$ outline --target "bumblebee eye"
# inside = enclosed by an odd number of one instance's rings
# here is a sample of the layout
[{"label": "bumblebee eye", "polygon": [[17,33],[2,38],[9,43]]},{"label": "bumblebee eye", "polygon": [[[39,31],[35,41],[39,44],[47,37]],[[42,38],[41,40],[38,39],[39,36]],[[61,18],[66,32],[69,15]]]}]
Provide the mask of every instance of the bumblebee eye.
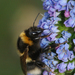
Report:
[{"label": "bumblebee eye", "polygon": [[32,35],[35,35],[37,33],[33,32]]},{"label": "bumblebee eye", "polygon": [[39,28],[35,26],[34,29],[32,26],[29,30],[29,35],[35,37],[33,36],[37,36],[42,33],[44,29]]}]

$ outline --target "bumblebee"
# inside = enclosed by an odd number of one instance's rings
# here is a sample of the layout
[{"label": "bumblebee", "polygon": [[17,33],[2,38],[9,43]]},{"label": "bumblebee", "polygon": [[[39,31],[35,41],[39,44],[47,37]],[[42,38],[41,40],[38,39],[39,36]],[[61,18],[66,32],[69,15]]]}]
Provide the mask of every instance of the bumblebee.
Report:
[{"label": "bumblebee", "polygon": [[27,75],[29,73],[33,75],[42,75],[42,70],[45,70],[50,71],[50,69],[45,63],[41,62],[39,58],[40,54],[45,52],[46,51],[50,49],[50,47],[48,46],[44,49],[43,50],[40,46],[40,39],[43,38],[48,37],[48,35],[46,36],[41,36],[41,33],[45,30],[43,29],[42,29],[36,26],[34,26],[34,24],[37,18],[40,13],[39,13],[36,18],[33,24],[33,27],[31,27],[28,29],[23,31],[19,36],[17,43],[17,47],[20,54],[20,59],[21,65],[24,75]]}]

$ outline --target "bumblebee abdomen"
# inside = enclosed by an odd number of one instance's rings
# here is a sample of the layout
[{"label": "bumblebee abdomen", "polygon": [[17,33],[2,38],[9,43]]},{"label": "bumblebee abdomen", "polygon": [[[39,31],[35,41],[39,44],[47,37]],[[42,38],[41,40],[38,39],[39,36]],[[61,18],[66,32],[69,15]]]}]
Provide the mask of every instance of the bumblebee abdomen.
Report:
[{"label": "bumblebee abdomen", "polygon": [[29,73],[33,75],[41,75],[42,72],[40,68],[36,67],[35,68],[28,71],[27,70],[27,75]]}]

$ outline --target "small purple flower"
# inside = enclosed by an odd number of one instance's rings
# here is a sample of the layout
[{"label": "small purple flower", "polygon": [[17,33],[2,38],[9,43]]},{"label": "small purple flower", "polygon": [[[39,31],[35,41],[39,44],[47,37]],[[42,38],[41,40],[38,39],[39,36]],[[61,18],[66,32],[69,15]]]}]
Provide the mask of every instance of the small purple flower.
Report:
[{"label": "small purple flower", "polygon": [[50,18],[51,22],[51,25],[57,24],[59,23],[57,22],[62,20],[58,17],[52,17]]},{"label": "small purple flower", "polygon": [[44,30],[42,34],[44,35],[48,35],[51,34],[50,30]]},{"label": "small purple flower", "polygon": [[73,42],[75,46],[75,39],[73,39]]},{"label": "small purple flower", "polygon": [[75,73],[73,74],[74,75],[75,75]]},{"label": "small purple flower", "polygon": [[67,2],[67,0],[59,0],[60,5],[65,6],[66,6]]},{"label": "small purple flower", "polygon": [[61,53],[63,49],[67,50],[69,47],[70,46],[66,43],[67,44],[62,44],[57,48],[56,53],[59,54]]},{"label": "small purple flower", "polygon": [[53,60],[56,55],[56,53],[50,52],[52,53],[48,53],[47,58],[51,60],[52,58]]},{"label": "small purple flower", "polygon": [[63,44],[59,46],[59,47],[56,51],[56,52],[58,55],[58,59],[63,61],[66,62],[68,61],[69,52],[68,47],[69,49],[69,45],[66,43],[64,46]]},{"label": "small purple flower", "polygon": [[56,11],[54,7],[53,9],[52,5],[49,9],[48,14],[49,12],[50,16],[55,16]]},{"label": "small purple flower", "polygon": [[68,61],[69,51],[70,50],[65,50],[63,49],[61,53],[58,55],[58,59],[63,61],[66,62]]},{"label": "small purple flower", "polygon": [[56,17],[61,13],[59,12],[55,12],[57,11],[52,12],[50,9],[48,12],[50,15],[50,17],[54,16],[52,17]]},{"label": "small purple flower", "polygon": [[47,46],[49,45],[47,44],[51,43],[45,39],[47,38],[45,38],[41,40],[40,45],[43,49],[44,48]]},{"label": "small purple flower", "polygon": [[69,60],[73,60],[74,56],[73,51],[69,51],[69,58],[68,56]]},{"label": "small purple flower", "polygon": [[70,63],[69,63],[67,67],[67,70],[70,70],[74,69],[75,65],[74,67],[74,62]]},{"label": "small purple flower", "polygon": [[71,9],[73,9],[75,4],[75,1],[70,0],[68,3],[68,7]]},{"label": "small purple flower", "polygon": [[[39,19],[39,23],[38,27],[40,27],[43,22],[46,22],[47,18],[49,18],[49,16],[48,12],[45,12],[43,17],[40,21]],[[49,20],[48,19],[48,21],[49,21]]]},{"label": "small purple flower", "polygon": [[58,69],[56,67],[58,63],[58,61],[56,60],[54,60],[54,58],[56,55],[57,54],[52,52],[47,54],[45,53],[44,52],[41,56],[41,58],[42,62],[43,62],[48,66],[50,67],[51,71],[55,71],[53,70]]},{"label": "small purple flower", "polygon": [[49,72],[45,71],[44,70],[43,75],[48,75],[48,73]]},{"label": "small purple flower", "polygon": [[55,4],[60,1],[58,0],[52,0]]},{"label": "small purple flower", "polygon": [[68,65],[63,62],[59,64],[58,63],[57,68],[58,68],[60,73],[62,73],[66,71],[66,67]]},{"label": "small purple flower", "polygon": [[48,26],[47,22],[43,22],[40,27],[40,28],[47,29],[49,28],[49,24]]},{"label": "small purple flower", "polygon": [[49,67],[54,70],[58,68],[56,67],[58,63],[59,62],[53,59],[52,60],[48,60]]},{"label": "small purple flower", "polygon": [[64,15],[66,18],[70,17],[70,12],[69,11],[65,11]]},{"label": "small purple flower", "polygon": [[55,40],[56,45],[57,44],[64,43],[66,40],[63,38],[59,38]]},{"label": "small purple flower", "polygon": [[56,39],[57,33],[52,33],[48,38],[47,36],[48,41],[55,41]]},{"label": "small purple flower", "polygon": [[57,29],[58,27],[59,26],[50,25],[50,28],[49,28],[51,32],[55,33],[56,32],[61,32]]},{"label": "small purple flower", "polygon": [[64,48],[64,45],[62,44],[57,48],[56,53],[59,54],[60,54],[62,49]]},{"label": "small purple flower", "polygon": [[41,61],[43,62],[48,66],[49,66],[48,59],[45,58]]},{"label": "small purple flower", "polygon": [[71,33],[69,33],[66,31],[62,31],[62,33],[61,33],[64,39],[66,40],[71,37]]},{"label": "small purple flower", "polygon": [[54,7],[56,9],[59,11],[64,10],[66,9],[67,1],[68,0],[58,0],[60,1],[56,3]]},{"label": "small purple flower", "polygon": [[50,0],[45,0],[43,3],[43,7],[45,10],[49,10],[50,6],[54,5],[52,4],[54,3]]},{"label": "small purple flower", "polygon": [[75,8],[70,11],[70,16],[75,20]]},{"label": "small purple flower", "polygon": [[72,29],[75,25],[75,20],[71,17],[63,23],[66,25],[64,26],[68,27],[72,27]]}]

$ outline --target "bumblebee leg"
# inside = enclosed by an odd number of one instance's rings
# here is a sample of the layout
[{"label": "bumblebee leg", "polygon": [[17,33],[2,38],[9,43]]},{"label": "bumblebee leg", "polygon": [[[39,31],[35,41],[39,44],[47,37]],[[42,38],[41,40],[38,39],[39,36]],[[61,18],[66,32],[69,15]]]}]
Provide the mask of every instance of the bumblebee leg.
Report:
[{"label": "bumblebee leg", "polygon": [[41,49],[41,53],[43,53],[49,51],[51,48],[52,47],[48,45],[48,46],[43,49]]},{"label": "bumblebee leg", "polygon": [[35,40],[45,38],[50,36],[52,34],[49,35],[39,36],[33,39]]},{"label": "bumblebee leg", "polygon": [[44,63],[40,61],[36,61],[35,64],[40,68],[43,70],[45,70],[49,72],[52,70]]},{"label": "bumblebee leg", "polygon": [[51,34],[48,35],[40,36],[40,39],[43,38],[49,37]]}]

